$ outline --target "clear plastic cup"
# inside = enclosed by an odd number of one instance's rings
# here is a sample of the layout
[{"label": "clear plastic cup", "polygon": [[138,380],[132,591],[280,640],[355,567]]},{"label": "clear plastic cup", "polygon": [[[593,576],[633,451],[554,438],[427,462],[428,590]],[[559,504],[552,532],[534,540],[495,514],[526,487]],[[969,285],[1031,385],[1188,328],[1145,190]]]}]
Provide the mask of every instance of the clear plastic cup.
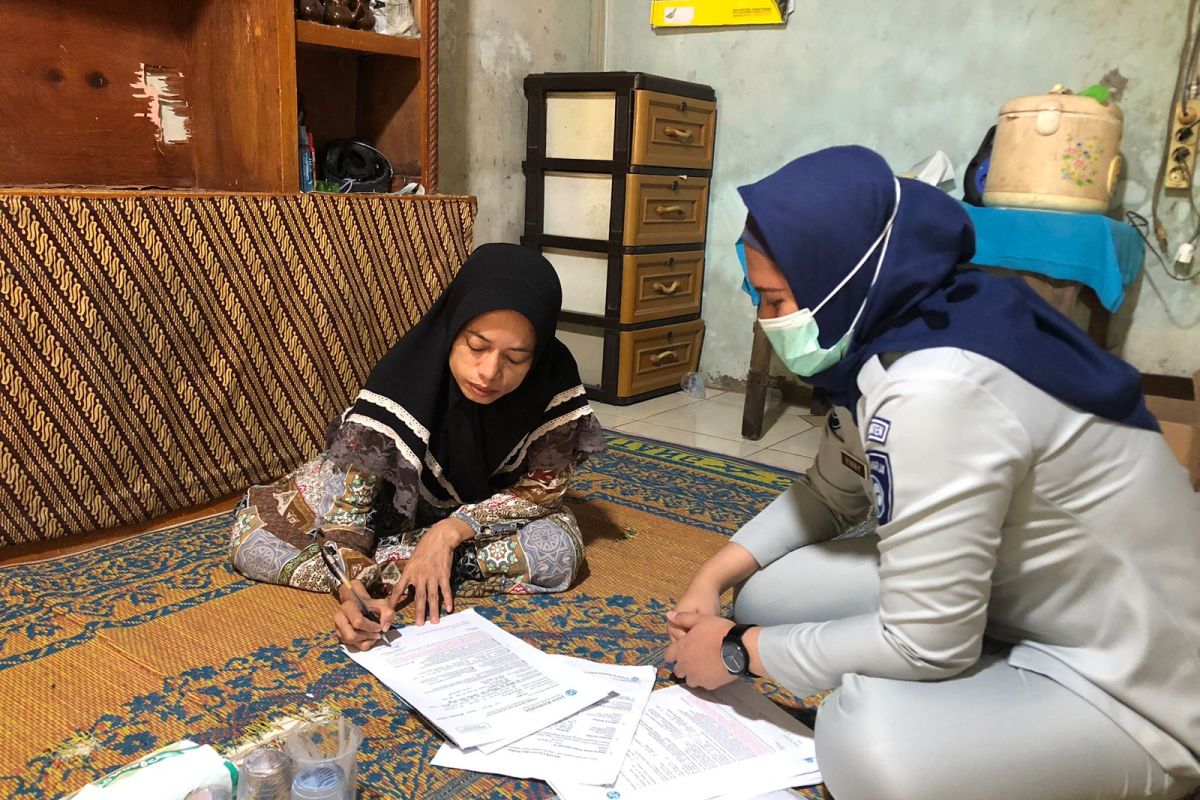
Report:
[{"label": "clear plastic cup", "polygon": [[705,399],[706,393],[703,377],[698,372],[687,372],[682,378],[680,383],[681,389],[685,394],[694,399],[701,400]]},{"label": "clear plastic cup", "polygon": [[356,788],[356,757],[362,738],[361,732],[350,720],[340,717],[331,721],[310,723],[290,732],[285,739],[285,751],[291,756],[294,766],[292,793],[293,800],[353,800]]},{"label": "clear plastic cup", "polygon": [[243,760],[239,773],[237,792],[237,800],[286,800],[292,780],[292,765],[287,754],[277,749],[265,746],[254,749]]},{"label": "clear plastic cup", "polygon": [[307,766],[297,771],[293,780],[291,792],[291,800],[342,800],[351,796],[348,791],[344,772],[339,765],[333,762],[324,762]]}]

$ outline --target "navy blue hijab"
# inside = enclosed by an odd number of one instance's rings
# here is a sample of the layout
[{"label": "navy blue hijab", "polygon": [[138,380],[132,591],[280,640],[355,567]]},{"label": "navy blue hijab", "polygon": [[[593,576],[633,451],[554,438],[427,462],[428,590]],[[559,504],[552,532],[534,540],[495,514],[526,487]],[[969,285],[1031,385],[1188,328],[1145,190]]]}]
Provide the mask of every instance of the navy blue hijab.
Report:
[{"label": "navy blue hijab", "polygon": [[[1076,325],[1045,302],[1020,278],[1003,277],[978,269],[959,269],[974,255],[974,231],[969,218],[956,201],[938,189],[915,180],[900,179],[901,200],[877,282],[870,286],[880,250],[816,316],[822,347],[831,347],[848,329],[866,295],[866,305],[843,360],[806,381],[827,391],[834,402],[854,411],[860,394],[856,379],[863,364],[874,355],[954,346],[990,358],[1054,397],[1085,412],[1135,427],[1157,431],[1157,423],[1146,408],[1138,371],[1095,344]],[[748,227],[782,271],[801,308],[816,306],[846,276],[883,230],[896,202],[895,178],[885,160],[875,152],[855,145],[827,149],[796,159],[759,182],[738,188],[751,216]]]}]

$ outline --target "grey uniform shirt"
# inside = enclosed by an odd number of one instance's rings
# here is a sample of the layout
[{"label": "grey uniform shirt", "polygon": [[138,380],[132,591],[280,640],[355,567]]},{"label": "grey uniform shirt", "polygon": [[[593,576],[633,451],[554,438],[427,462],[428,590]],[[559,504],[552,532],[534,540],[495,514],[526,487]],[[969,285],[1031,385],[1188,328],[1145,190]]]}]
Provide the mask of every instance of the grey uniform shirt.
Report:
[{"label": "grey uniform shirt", "polygon": [[1200,501],[1159,434],[1116,424],[1067,406],[992,360],[953,347],[910,353],[886,368],[874,357],[858,375],[860,431],[844,409],[827,427],[814,468],[733,536],[763,567],[798,547],[832,538],[874,510],[879,520],[879,612],[824,622],[767,627],[759,637],[763,665],[784,685],[801,696],[837,687],[846,673],[906,680],[936,680],[958,674],[979,659],[983,634],[1014,644],[1009,663],[1048,676],[1098,706],[1175,776],[1200,776],[1200,558]]}]

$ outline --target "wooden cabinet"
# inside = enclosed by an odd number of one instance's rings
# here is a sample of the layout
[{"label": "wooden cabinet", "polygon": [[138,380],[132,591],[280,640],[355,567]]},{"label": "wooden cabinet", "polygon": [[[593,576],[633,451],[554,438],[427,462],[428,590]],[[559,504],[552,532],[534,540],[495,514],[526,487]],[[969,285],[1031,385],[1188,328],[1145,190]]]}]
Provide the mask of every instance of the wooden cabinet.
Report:
[{"label": "wooden cabinet", "polygon": [[529,111],[527,158],[523,164],[526,181],[524,244],[540,249],[560,274],[564,300],[558,333],[576,357],[591,397],[620,405],[675,390],[684,374],[697,368],[704,332],[701,310],[708,197],[716,122],[715,96],[711,87],[638,73],[608,73],[553,73],[528,76],[524,82]]},{"label": "wooden cabinet", "polygon": [[332,138],[357,137],[373,142],[390,159],[398,181],[417,178],[432,192],[437,185],[437,0],[415,0],[420,39],[408,39],[296,21],[291,0],[112,0],[61,0],[50,12],[40,3],[0,0],[0,29],[5,30],[4,69],[0,77],[0,186],[87,186],[293,193],[299,189],[298,91],[318,148]]}]

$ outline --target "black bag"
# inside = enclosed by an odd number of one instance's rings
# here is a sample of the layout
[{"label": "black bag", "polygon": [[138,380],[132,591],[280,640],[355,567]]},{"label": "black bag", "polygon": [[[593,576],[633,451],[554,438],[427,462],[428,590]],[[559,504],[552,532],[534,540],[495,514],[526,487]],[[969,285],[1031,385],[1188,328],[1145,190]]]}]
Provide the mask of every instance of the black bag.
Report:
[{"label": "black bag", "polygon": [[363,141],[355,139],[339,139],[330,142],[326,145],[322,161],[323,169],[322,179],[340,184],[344,192],[361,193],[385,193],[390,191],[393,171],[388,159],[378,149]]},{"label": "black bag", "polygon": [[994,124],[987,132],[976,153],[967,166],[964,177],[964,201],[975,206],[983,206],[982,198],[990,165],[991,152],[996,129]]}]

